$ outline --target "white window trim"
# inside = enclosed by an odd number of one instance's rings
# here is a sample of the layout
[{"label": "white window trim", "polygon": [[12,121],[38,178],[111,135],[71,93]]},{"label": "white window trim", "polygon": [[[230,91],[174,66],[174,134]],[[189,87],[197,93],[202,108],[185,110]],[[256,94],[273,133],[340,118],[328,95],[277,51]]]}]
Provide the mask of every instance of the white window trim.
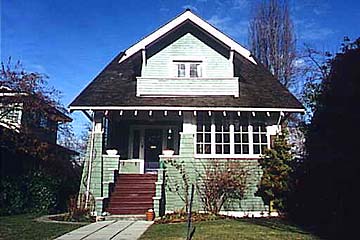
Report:
[{"label": "white window trim", "polygon": [[[242,158],[257,159],[261,158],[264,154],[254,154],[253,131],[253,125],[251,124],[248,125],[249,150],[249,154],[235,154],[234,151],[235,144],[234,141],[234,124],[232,123],[231,122],[229,126],[230,130],[230,154],[216,154],[216,145],[215,140],[216,128],[214,120],[212,117],[211,122],[211,154],[198,154],[197,151],[197,129],[195,129],[196,131],[194,135],[194,157],[197,158]],[[270,150],[270,135],[269,131],[271,126],[266,126],[267,146]]]},{"label": "white window trim", "polygon": [[[170,71],[169,73],[169,77],[174,78],[192,78],[190,79],[205,78],[206,76],[206,59],[202,56],[173,56],[171,60],[171,67],[169,67]],[[200,63],[201,67],[201,77],[190,77],[190,64],[192,63]],[[178,77],[177,72],[178,74],[178,69],[177,67],[178,63],[184,63],[185,65],[185,77]]]}]

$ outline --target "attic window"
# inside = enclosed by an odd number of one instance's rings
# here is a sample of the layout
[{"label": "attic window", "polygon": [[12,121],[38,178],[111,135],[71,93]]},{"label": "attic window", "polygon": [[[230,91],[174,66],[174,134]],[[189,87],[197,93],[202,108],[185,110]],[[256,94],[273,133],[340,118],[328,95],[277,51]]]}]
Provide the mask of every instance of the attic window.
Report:
[{"label": "attic window", "polygon": [[175,61],[174,59],[175,71],[176,69],[175,77],[184,78],[197,78],[202,77],[202,61]]}]

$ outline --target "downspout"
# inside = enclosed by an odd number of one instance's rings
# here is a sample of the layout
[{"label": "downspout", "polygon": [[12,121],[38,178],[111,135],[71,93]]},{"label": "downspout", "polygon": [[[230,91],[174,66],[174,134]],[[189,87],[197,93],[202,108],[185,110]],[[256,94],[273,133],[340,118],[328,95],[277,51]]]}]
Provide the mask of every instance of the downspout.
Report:
[{"label": "downspout", "polygon": [[92,167],[93,153],[94,143],[94,139],[95,133],[94,135],[95,127],[95,117],[93,113],[92,124],[92,128],[90,146],[90,152],[88,168],[87,180],[86,189],[86,193],[85,208],[89,207],[88,206],[89,199],[90,195],[90,189],[91,171]]}]

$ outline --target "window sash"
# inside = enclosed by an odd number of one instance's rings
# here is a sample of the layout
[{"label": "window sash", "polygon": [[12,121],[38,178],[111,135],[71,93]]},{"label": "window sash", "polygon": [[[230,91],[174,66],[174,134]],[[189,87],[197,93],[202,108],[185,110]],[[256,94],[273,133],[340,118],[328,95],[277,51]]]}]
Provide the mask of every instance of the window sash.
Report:
[{"label": "window sash", "polygon": [[175,77],[184,78],[186,77],[191,78],[198,78],[202,77],[202,61],[176,61],[175,64],[176,74],[175,72]]},{"label": "window sash", "polygon": [[[196,148],[194,153],[201,155],[207,155],[228,156],[233,155],[237,156],[242,155],[258,155],[263,154],[265,149],[269,147],[267,131],[265,126],[256,124],[252,125],[239,125],[239,123],[229,122],[224,121],[216,122],[212,118],[210,130],[209,130],[208,123],[200,122],[198,124],[195,140]],[[207,135],[207,139],[205,141],[205,135]]]}]

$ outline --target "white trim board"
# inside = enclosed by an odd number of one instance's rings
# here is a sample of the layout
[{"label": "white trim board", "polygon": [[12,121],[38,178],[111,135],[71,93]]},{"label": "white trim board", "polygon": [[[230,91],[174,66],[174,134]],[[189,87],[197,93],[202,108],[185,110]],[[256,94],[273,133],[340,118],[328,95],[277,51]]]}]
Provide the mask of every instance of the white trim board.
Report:
[{"label": "white trim board", "polygon": [[290,108],[267,108],[245,107],[178,107],[156,106],[70,106],[69,109],[70,111],[79,110],[138,110],[149,111],[147,110],[160,111],[164,110],[173,111],[232,111],[237,112],[235,111],[254,112],[291,112],[304,113],[306,109]]},{"label": "white trim board", "polygon": [[207,32],[228,46],[233,50],[237,52],[253,63],[257,64],[255,60],[251,56],[250,51],[246,49],[226,35],[207,22],[202,19],[193,13],[189,10],[187,10],[180,15],[158,29],[137,43],[133,45],[125,51],[123,56],[120,58],[119,63],[123,62],[125,60],[137,52],[141,50],[146,48],[146,46],[153,42],[170,31],[184,22],[184,21],[189,20],[206,31]]}]

